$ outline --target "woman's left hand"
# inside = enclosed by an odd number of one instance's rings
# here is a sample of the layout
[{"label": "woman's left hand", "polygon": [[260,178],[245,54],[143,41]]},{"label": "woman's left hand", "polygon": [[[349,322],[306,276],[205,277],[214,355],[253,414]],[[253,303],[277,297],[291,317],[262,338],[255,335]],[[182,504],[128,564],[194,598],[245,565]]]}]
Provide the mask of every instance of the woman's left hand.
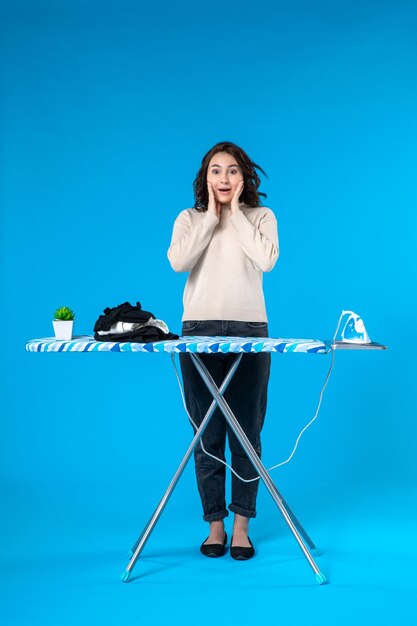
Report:
[{"label": "woman's left hand", "polygon": [[235,192],[231,201],[231,210],[232,214],[233,214],[240,210],[239,203],[239,198],[242,193],[244,185],[244,181],[242,180],[238,185],[236,188]]}]

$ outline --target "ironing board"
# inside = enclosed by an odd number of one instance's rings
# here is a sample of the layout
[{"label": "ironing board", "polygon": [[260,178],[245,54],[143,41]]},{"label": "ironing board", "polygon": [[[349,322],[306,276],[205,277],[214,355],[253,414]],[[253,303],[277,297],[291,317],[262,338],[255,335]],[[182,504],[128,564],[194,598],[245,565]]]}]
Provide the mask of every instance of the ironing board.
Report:
[{"label": "ironing board", "polygon": [[[278,490],[223,396],[237,368],[244,353],[259,353],[263,352],[278,353],[298,352],[318,354],[326,354],[335,349],[355,349],[355,344],[329,340],[239,337],[225,336],[185,336],[174,340],[160,341],[148,343],[96,341],[91,335],[75,336],[71,341],[57,340],[53,337],[30,340],[26,345],[26,350],[30,352],[128,352],[169,353],[173,356],[179,353],[189,353],[196,368],[213,397],[213,401],[186,452],[163,497],[131,550],[128,564],[121,577],[122,582],[128,582],[132,571],[151,533],[162,513],[189,459],[203,434],[212,415],[218,406],[232,429],[273,499],[312,569],[319,584],[327,583],[326,578],[315,562],[312,555],[319,556],[319,551]],[[226,353],[236,353],[236,358],[219,388],[199,355],[203,353],[207,354]],[[366,345],[356,344],[358,349],[385,349],[384,345],[374,343]]]}]

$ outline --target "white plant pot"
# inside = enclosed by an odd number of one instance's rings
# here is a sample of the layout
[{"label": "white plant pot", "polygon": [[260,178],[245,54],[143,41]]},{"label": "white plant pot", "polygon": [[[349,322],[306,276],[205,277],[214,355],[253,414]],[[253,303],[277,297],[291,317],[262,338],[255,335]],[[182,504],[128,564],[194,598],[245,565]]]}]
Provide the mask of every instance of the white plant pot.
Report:
[{"label": "white plant pot", "polygon": [[74,320],[53,320],[53,325],[56,339],[63,340],[72,340],[73,326]]}]

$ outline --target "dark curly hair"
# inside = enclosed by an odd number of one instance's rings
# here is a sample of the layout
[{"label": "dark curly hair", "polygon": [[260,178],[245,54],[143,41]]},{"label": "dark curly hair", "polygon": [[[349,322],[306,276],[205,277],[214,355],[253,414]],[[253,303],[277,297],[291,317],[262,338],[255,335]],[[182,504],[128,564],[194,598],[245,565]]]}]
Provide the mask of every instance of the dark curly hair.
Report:
[{"label": "dark curly hair", "polygon": [[208,166],[211,159],[214,155],[220,152],[226,152],[234,156],[241,169],[244,181],[244,188],[239,200],[252,208],[260,205],[260,196],[268,197],[265,193],[257,191],[261,181],[256,171],[258,168],[268,179],[267,175],[262,168],[251,160],[244,150],[233,143],[229,142],[219,142],[209,150],[203,158],[201,166],[193,183],[195,201],[194,208],[201,212],[207,211],[208,202],[207,175]]}]

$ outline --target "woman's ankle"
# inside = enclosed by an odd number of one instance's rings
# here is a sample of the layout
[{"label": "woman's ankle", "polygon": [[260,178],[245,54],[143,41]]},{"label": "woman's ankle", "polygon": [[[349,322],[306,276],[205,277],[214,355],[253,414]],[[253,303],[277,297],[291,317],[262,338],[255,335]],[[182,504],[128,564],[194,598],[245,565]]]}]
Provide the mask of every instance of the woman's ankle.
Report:
[{"label": "woman's ankle", "polygon": [[209,536],[205,543],[207,544],[214,543],[222,543],[224,539],[225,533],[224,522],[223,520],[215,521],[210,523],[210,529]]},{"label": "woman's ankle", "polygon": [[247,536],[249,529],[249,518],[247,518],[238,514],[235,514],[234,521],[233,530],[234,534],[246,534]]}]

